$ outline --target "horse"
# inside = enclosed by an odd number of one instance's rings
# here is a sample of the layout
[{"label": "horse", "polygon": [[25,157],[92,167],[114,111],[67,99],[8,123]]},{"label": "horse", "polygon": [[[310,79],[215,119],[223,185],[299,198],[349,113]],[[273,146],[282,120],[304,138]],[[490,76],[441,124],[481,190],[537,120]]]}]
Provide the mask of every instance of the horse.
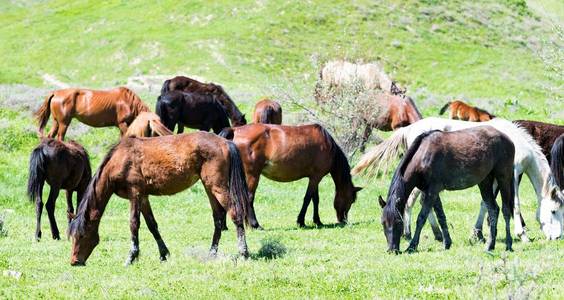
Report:
[{"label": "horse", "polygon": [[282,110],[281,106],[278,102],[271,100],[267,98],[263,98],[258,102],[256,103],[253,114],[253,123],[272,124],[278,124],[278,125],[282,124]]},{"label": "horse", "polygon": [[177,76],[171,79],[165,80],[161,89],[161,96],[162,96],[171,91],[179,90],[179,91],[195,93],[197,94],[212,95],[219,101],[226,111],[234,127],[235,126],[239,126],[247,124],[245,116],[238,108],[235,103],[225,91],[222,86],[212,83],[204,83],[188,77],[182,76]]},{"label": "horse", "polygon": [[127,137],[151,137],[168,135],[172,135],[173,132],[163,125],[158,115],[154,113],[150,112],[141,112],[129,126],[127,131],[125,135]]},{"label": "horse", "polygon": [[415,187],[423,191],[422,207],[417,220],[415,234],[406,251],[413,252],[417,250],[421,231],[431,209],[435,210],[443,233],[445,249],[449,249],[452,242],[439,195],[442,190],[463,190],[478,184],[484,202],[488,208],[490,219],[490,236],[486,249],[490,251],[495,249],[499,208],[495,200],[494,184],[501,190],[502,204],[502,212],[505,220],[506,240],[506,250],[512,251],[512,241],[510,227],[511,213],[513,209],[513,165],[515,148],[509,137],[490,126],[482,126],[450,132],[435,130],[423,133],[414,140],[402,159],[393,176],[386,202],[379,195],[379,202],[382,209],[382,223],[390,252],[398,252],[402,230],[404,226],[402,216],[405,210],[407,199]]},{"label": "horse", "polygon": [[536,121],[522,120],[518,120],[513,122],[525,129],[535,140],[542,150],[548,161],[551,161],[551,150],[555,141],[560,135],[564,134],[564,126],[553,124],[540,122]]},{"label": "horse", "polygon": [[551,160],[550,164],[552,172],[554,175],[556,182],[560,189],[564,189],[564,134],[561,134],[555,141],[552,147],[551,152]]},{"label": "horse", "polygon": [[117,126],[120,130],[122,136],[126,133],[129,125],[136,117],[141,112],[149,111],[149,109],[133,91],[125,87],[121,87],[111,90],[67,89],[56,90],[48,95],[40,108],[35,114],[39,124],[39,133],[41,137],[45,136],[43,132],[52,111],[53,114],[53,125],[47,137],[54,138],[55,134],[60,141],[64,140],[65,135],[69,125],[73,118],[77,118],[81,122],[90,126],[97,127]]},{"label": "horse", "polygon": [[74,216],[74,209],[72,201],[72,196],[73,192],[77,193],[76,201],[78,206],[86,189],[91,176],[91,170],[88,153],[81,145],[74,141],[64,142],[53,139],[42,138],[41,142],[31,153],[29,165],[29,174],[27,187],[27,191],[30,201],[35,201],[36,207],[36,224],[35,239],[39,241],[42,235],[40,223],[43,209],[42,192],[46,181],[50,186],[50,190],[46,206],[47,213],[48,215],[53,239],[59,240],[60,236],[55,217],[54,211],[56,202],[60,189],[66,189],[67,207],[67,216],[69,223]]},{"label": "horse", "polygon": [[[490,125],[508,136],[515,145],[514,176],[515,181],[514,202],[514,221],[515,233],[524,241],[528,241],[520,211],[519,185],[518,178],[523,173],[527,174],[535,190],[539,207],[537,211],[537,218],[540,222],[541,228],[548,239],[554,239],[561,236],[564,210],[562,206],[564,196],[556,184],[548,163],[540,148],[525,130],[506,120],[498,118],[482,123],[436,118],[426,118],[406,127],[401,128],[394,132],[392,136],[366,153],[352,170],[352,174],[358,174],[363,170],[369,168],[374,170],[380,168],[384,163],[384,168],[387,168],[387,163],[394,160],[407,147],[412,144],[416,137],[425,132],[433,130],[451,131],[480,126]],[[410,233],[409,223],[411,209],[420,193],[416,189],[408,201],[405,217],[405,234],[408,238]],[[482,226],[487,209],[482,205],[478,219],[474,227],[474,234],[483,241]],[[440,232],[437,223],[431,213],[429,220],[435,231]]]},{"label": "horse", "polygon": [[208,132],[211,128],[217,134],[223,129],[230,126],[227,113],[219,102],[215,100],[215,96],[208,94],[187,93],[179,91],[171,91],[159,97],[156,106],[156,112],[168,129],[173,131],[178,123],[178,133],[183,133],[184,126],[197,129]]},{"label": "horse", "polygon": [[237,145],[243,162],[250,195],[249,199],[248,222],[252,228],[261,229],[256,217],[254,206],[255,193],[261,175],[278,182],[291,182],[304,178],[308,178],[309,182],[300,212],[297,218],[297,222],[300,227],[305,227],[305,216],[309,204],[313,199],[313,222],[318,226],[323,226],[319,216],[318,208],[319,202],[318,185],[324,176],[330,173],[334,182],[336,190],[334,205],[339,223],[346,223],[351,205],[355,202],[357,193],[361,188],[354,186],[350,174],[350,167],[345,155],[333,138],[323,127],[317,124],[294,126],[289,126],[265,124],[250,124],[244,126],[226,129],[219,135],[232,140]]},{"label": "horse", "polygon": [[86,261],[99,241],[98,228],[106,206],[112,194],[130,200],[130,223],[132,246],[126,261],[127,265],[133,263],[139,255],[139,244],[138,235],[141,212],[158,246],[161,261],[166,260],[169,252],[158,230],[158,226],[149,203],[148,195],[171,195],[182,191],[193,185],[200,179],[207,193],[212,209],[214,224],[214,231],[210,253],[213,258],[217,253],[224,219],[228,213],[236,226],[239,252],[244,258],[248,257],[248,252],[243,224],[248,203],[248,193],[241,160],[237,149],[233,143],[210,133],[203,132],[148,138],[125,138],[110,149],[90,182],[79,207],[76,218],[71,222],[69,233],[72,240],[71,265],[84,265]]},{"label": "horse", "polygon": [[447,102],[440,110],[439,114],[442,115],[446,112],[447,109],[451,109],[450,110],[449,118],[452,119],[466,121],[477,122],[481,122],[488,121],[496,117],[488,112],[480,108],[471,106],[459,100],[456,100],[451,102]]}]

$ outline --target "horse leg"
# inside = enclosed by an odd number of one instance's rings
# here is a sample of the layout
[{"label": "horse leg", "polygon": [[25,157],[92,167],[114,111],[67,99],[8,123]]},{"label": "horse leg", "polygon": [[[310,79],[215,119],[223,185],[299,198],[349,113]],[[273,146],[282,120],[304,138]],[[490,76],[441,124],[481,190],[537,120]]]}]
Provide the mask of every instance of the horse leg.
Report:
[{"label": "horse leg", "polygon": [[47,136],[47,137],[52,138],[54,138],[56,135],[58,131],[59,124],[57,120],[53,117],[53,123],[52,127]]},{"label": "horse leg", "polygon": [[487,211],[487,206],[485,202],[481,201],[479,214],[473,229],[473,237],[477,239],[478,241],[485,242],[485,239],[483,235],[483,224]]},{"label": "horse leg", "polygon": [[410,240],[411,240],[411,225],[410,227],[411,219],[412,209],[421,193],[420,189],[415,188],[411,193],[407,201],[404,213],[404,235],[405,239]]},{"label": "horse leg", "polygon": [[513,174],[515,182],[514,187],[514,208],[513,212],[515,232],[518,237],[520,237],[521,241],[526,242],[530,242],[526,234],[524,226],[522,220],[520,209],[519,186],[518,182],[519,178],[520,172],[514,170],[514,174]]},{"label": "horse leg", "polygon": [[[447,251],[451,246],[452,242],[448,229],[448,226],[446,220],[446,216],[443,209],[442,204],[442,202],[439,197],[436,198],[433,205],[434,210],[437,215],[438,221],[440,225],[442,231],[441,238],[441,240],[444,235],[444,246]],[[429,221],[431,218],[432,212],[429,216]]]},{"label": "horse leg", "polygon": [[71,120],[66,121],[65,119],[64,121],[59,124],[57,133],[57,137],[59,141],[63,141],[67,131],[68,127],[70,124]]},{"label": "horse leg", "polygon": [[130,265],[138,258],[140,250],[139,249],[139,240],[138,236],[140,223],[139,195],[130,199],[130,221],[131,239],[132,243],[130,251],[127,260],[126,258],[125,266]]},{"label": "horse leg", "polygon": [[43,207],[42,196],[40,192],[37,196],[36,201],[36,228],[35,237],[36,241],[40,241],[42,233],[41,230],[41,218]]},{"label": "horse leg", "polygon": [[361,154],[362,153],[365,151],[366,144],[372,132],[372,128],[371,124],[367,124],[369,123],[367,122],[364,130],[360,147]]},{"label": "horse leg", "polygon": [[505,223],[506,237],[506,251],[513,251],[512,246],[512,241],[510,225],[511,213],[509,203],[511,200],[511,180],[510,178],[507,182],[500,181],[500,189],[502,201],[502,212],[504,219]]},{"label": "horse leg", "polygon": [[71,190],[66,190],[67,209],[67,217],[69,224],[75,216],[74,212],[74,209],[72,201],[72,195],[73,191]]},{"label": "horse leg", "polygon": [[182,134],[184,131],[184,124],[180,122],[178,124],[177,134]]},{"label": "horse leg", "polygon": [[422,203],[422,207],[417,219],[416,228],[413,239],[411,241],[409,246],[406,251],[411,253],[416,251],[419,241],[421,231],[428,217],[428,215],[433,205],[434,198],[431,196],[429,192],[425,192],[422,197],[421,201]]},{"label": "horse leg", "polygon": [[247,209],[247,220],[250,226],[254,229],[262,230],[264,229],[260,226],[256,216],[254,205],[255,196],[259,181],[260,177],[260,173],[256,176],[252,174],[247,174],[246,172],[246,176],[249,194],[249,201]]},{"label": "horse leg", "polygon": [[312,194],[312,200],[314,209],[313,216],[313,223],[320,227],[324,225],[323,224],[320,220],[319,211],[319,196],[318,187],[319,181],[317,181],[317,185],[316,183]]},{"label": "horse leg", "polygon": [[305,216],[310,202],[313,196],[314,190],[314,185],[312,184],[312,180],[310,177],[309,181],[305,196],[304,195],[303,204],[299,214],[297,218],[297,224],[301,227],[305,227]]},{"label": "horse leg", "polygon": [[55,211],[55,205],[59,192],[59,186],[53,185],[52,184],[49,195],[48,200],[45,206],[49,219],[52,235],[53,239],[58,240],[60,239],[59,231],[56,223],[54,211]]},{"label": "horse leg", "polygon": [[436,241],[442,242],[444,241],[443,237],[443,233],[441,230],[442,227],[440,227],[440,221],[437,221],[438,215],[436,218],[435,215],[437,213],[435,209],[434,209],[429,213],[428,218],[429,223],[431,226],[434,237]]},{"label": "horse leg", "polygon": [[163,240],[158,230],[158,225],[152,211],[148,197],[141,200],[140,207],[141,213],[142,213],[148,228],[152,234],[154,238],[157,243],[160,255],[160,261],[166,261],[170,253]]},{"label": "horse leg", "polygon": [[488,175],[479,185],[480,192],[484,203],[485,203],[488,209],[488,216],[490,228],[490,235],[487,242],[486,247],[486,251],[491,251],[495,249],[496,238],[497,234],[497,224],[499,212],[499,207],[496,202],[494,196],[492,186],[493,188],[493,180],[494,180],[492,175]]}]

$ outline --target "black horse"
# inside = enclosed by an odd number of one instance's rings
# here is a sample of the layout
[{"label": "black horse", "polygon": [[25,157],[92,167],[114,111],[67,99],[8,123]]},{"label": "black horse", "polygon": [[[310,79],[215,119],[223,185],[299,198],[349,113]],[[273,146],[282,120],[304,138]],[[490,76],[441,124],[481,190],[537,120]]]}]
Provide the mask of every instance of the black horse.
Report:
[{"label": "black horse", "polygon": [[50,139],[42,139],[40,145],[33,150],[30,157],[29,174],[27,192],[31,201],[35,201],[36,205],[36,217],[37,221],[35,237],[38,242],[41,237],[40,221],[43,208],[42,194],[44,183],[47,182],[50,186],[50,190],[46,207],[50,223],[53,239],[60,239],[60,235],[56,222],[54,213],[55,209],[55,205],[60,189],[65,189],[67,198],[67,216],[69,223],[74,217],[74,210],[72,202],[72,192],[77,191],[77,208],[88,185],[91,175],[91,169],[87,152],[83,147],[74,141],[64,142],[48,138]]},{"label": "black horse", "polygon": [[227,113],[221,104],[216,100],[214,95],[210,94],[188,93],[177,91],[170,91],[158,97],[156,108],[156,113],[167,128],[173,131],[178,123],[178,129],[177,133],[183,133],[185,126],[191,128],[197,129],[208,132],[211,128],[217,135],[223,129],[230,126]]},{"label": "black horse", "polygon": [[459,190],[478,185],[484,202],[489,212],[491,234],[487,246],[487,251],[495,249],[499,209],[493,193],[495,180],[501,192],[503,216],[505,220],[506,238],[506,250],[511,250],[512,244],[510,228],[510,220],[514,204],[514,193],[513,164],[515,147],[507,136],[490,126],[481,126],[452,132],[431,131],[418,136],[406,153],[395,172],[390,185],[386,202],[379,196],[379,202],[383,209],[382,221],[389,251],[397,253],[404,225],[402,219],[408,197],[415,187],[423,191],[422,208],[418,216],[416,230],[407,251],[411,252],[416,251],[421,231],[431,209],[434,208],[444,237],[445,248],[449,249],[451,241],[439,194],[443,190]]}]

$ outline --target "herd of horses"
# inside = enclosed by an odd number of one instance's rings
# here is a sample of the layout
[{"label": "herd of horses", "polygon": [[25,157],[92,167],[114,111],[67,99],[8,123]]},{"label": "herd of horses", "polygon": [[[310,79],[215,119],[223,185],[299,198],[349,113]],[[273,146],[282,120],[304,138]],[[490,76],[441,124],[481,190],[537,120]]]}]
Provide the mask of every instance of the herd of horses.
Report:
[{"label": "herd of horses", "polygon": [[[506,235],[506,250],[512,250],[510,218],[514,217],[515,233],[524,241],[528,240],[520,208],[519,183],[524,172],[531,181],[538,199],[537,218],[547,239],[561,238],[564,221],[564,126],[531,121],[510,122],[459,101],[450,102],[441,109],[441,115],[449,107],[451,119],[423,118],[412,100],[392,82],[390,91],[378,99],[385,108],[375,124],[366,130],[365,139],[373,128],[394,131],[391,137],[367,151],[352,171],[345,154],[328,131],[320,125],[282,125],[282,108],[278,102],[265,98],[256,103],[251,125],[221,85],[206,83],[182,76],[164,81],[154,114],[133,91],[124,87],[106,91],[79,89],[63,89],[50,93],[35,115],[39,125],[40,144],[31,152],[27,193],[36,205],[36,239],[41,240],[40,220],[43,208],[42,192],[45,181],[51,186],[46,206],[53,239],[61,239],[54,215],[55,203],[60,189],[66,190],[72,265],[84,265],[99,241],[98,228],[107,203],[113,194],[130,201],[130,225],[132,245],[126,263],[133,263],[139,255],[138,232],[142,215],[158,246],[161,260],[166,260],[170,252],[161,236],[149,202],[149,195],[171,195],[185,190],[200,180],[204,186],[212,211],[214,226],[210,255],[216,255],[222,231],[227,230],[227,215],[236,226],[239,254],[246,258],[249,254],[245,236],[245,223],[255,229],[261,229],[254,207],[255,195],[261,175],[278,182],[292,182],[307,177],[309,181],[296,222],[303,228],[308,205],[313,201],[313,223],[323,226],[319,216],[319,183],[329,173],[335,185],[334,206],[338,223],[344,224],[361,188],[353,185],[352,176],[368,169],[374,171],[403,155],[392,178],[386,201],[379,197],[382,208],[382,224],[389,251],[398,253],[402,235],[411,240],[408,251],[416,251],[422,227],[428,218],[436,237],[448,249],[452,242],[439,194],[442,190],[459,190],[478,185],[482,197],[480,213],[473,233],[483,241],[482,224],[487,213],[490,229],[487,250],[495,249],[499,208],[495,199],[500,192]],[[74,141],[64,142],[65,135],[73,117],[92,127],[118,126],[122,138],[106,155],[93,175],[86,150]],[[411,238],[410,217],[412,208],[421,194],[422,207],[417,219],[415,233]],[[45,137],[44,130],[52,114],[53,125]],[[77,192],[77,210],[73,208],[72,195]],[[185,127],[200,130],[182,135]]]}]

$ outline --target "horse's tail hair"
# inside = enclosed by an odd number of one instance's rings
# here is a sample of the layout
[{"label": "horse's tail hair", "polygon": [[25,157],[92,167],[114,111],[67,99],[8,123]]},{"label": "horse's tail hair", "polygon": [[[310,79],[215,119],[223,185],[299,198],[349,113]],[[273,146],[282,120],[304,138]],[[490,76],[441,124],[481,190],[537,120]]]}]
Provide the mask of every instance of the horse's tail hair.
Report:
[{"label": "horse's tail hair", "polygon": [[551,149],[551,159],[550,166],[557,185],[558,185],[559,189],[564,189],[564,134],[558,137],[555,141]]},{"label": "horse's tail hair", "polygon": [[249,210],[250,201],[248,188],[244,171],[244,167],[240,155],[239,151],[233,142],[228,141],[229,157],[230,162],[229,173],[229,182],[230,200],[235,209],[237,219],[246,223],[248,223],[247,217],[247,213]]},{"label": "horse's tail hair", "polygon": [[375,146],[365,154],[361,158],[357,165],[352,170],[352,174],[355,175],[366,169],[369,173],[371,175],[377,174],[377,170],[383,169],[384,173],[388,170],[390,162],[399,157],[402,151],[407,148],[407,137],[410,126],[406,126],[398,129],[386,140]]},{"label": "horse's tail hair", "polygon": [[228,140],[233,140],[234,136],[234,132],[233,128],[229,127],[225,127],[218,135],[218,136],[222,137]]},{"label": "horse's tail hair", "polygon": [[154,119],[150,120],[149,119],[149,124],[151,131],[151,132],[155,133],[159,136],[171,135],[174,133],[165,126],[158,120]]},{"label": "horse's tail hair", "polygon": [[439,115],[443,115],[450,106],[452,102],[448,101],[450,102],[447,102],[441,109],[440,108]]},{"label": "horse's tail hair", "polygon": [[167,93],[168,91],[169,93],[170,87],[169,87],[171,80],[169,79],[167,80],[165,80],[161,89],[161,95],[163,95]]},{"label": "horse's tail hair", "polygon": [[[85,231],[88,219],[88,210],[90,203],[99,195],[96,195],[96,188],[100,179],[102,173],[110,160],[113,156],[121,142],[114,145],[109,151],[103,159],[99,167],[94,175],[91,179],[83,196],[77,209],[76,217],[72,221],[69,225],[68,234],[69,236],[73,236],[77,234],[83,234]],[[124,138],[122,142],[125,140]],[[105,184],[107,185],[107,181]]]},{"label": "horse's tail hair", "polygon": [[267,106],[262,112],[260,118],[260,123],[265,124],[270,124],[272,121],[274,117],[275,112],[273,108],[271,106]]},{"label": "horse's tail hair", "polygon": [[51,100],[54,96],[54,92],[46,96],[44,102],[38,110],[34,115],[38,122],[39,126],[38,132],[39,132],[40,137],[44,137],[44,129],[47,123],[50,116],[50,106]]},{"label": "horse's tail hair", "polygon": [[29,174],[27,188],[27,192],[30,201],[34,201],[37,197],[41,196],[43,188],[46,178],[46,167],[47,159],[43,150],[44,144],[41,144],[33,150],[30,157],[29,166]]}]

